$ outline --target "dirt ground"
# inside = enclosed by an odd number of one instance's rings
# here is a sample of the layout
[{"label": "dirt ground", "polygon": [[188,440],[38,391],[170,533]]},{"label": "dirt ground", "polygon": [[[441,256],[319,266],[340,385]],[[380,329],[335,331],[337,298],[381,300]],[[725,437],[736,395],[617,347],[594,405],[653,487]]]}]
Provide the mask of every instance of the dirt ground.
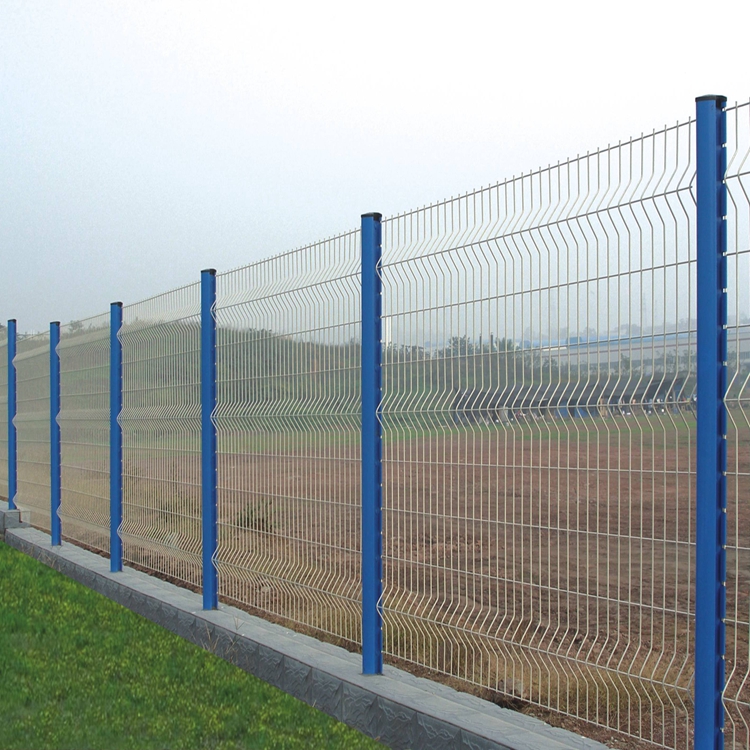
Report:
[{"label": "dirt ground", "polygon": [[[528,429],[500,426],[385,442],[383,485],[384,595],[385,649],[390,661],[620,748],[691,747],[695,505],[693,432],[678,420],[645,427],[640,420],[591,420],[584,430],[572,423]],[[219,456],[219,566],[222,598],[244,608],[354,649],[359,639],[359,446],[337,439],[330,446],[271,443],[264,453]],[[200,476],[195,456],[164,453],[160,458],[126,455],[124,547],[128,561],[192,588],[200,583]],[[728,490],[727,685],[728,746],[748,747],[750,690],[747,686],[750,574],[750,510],[746,501],[750,479],[750,430],[730,436]]]}]

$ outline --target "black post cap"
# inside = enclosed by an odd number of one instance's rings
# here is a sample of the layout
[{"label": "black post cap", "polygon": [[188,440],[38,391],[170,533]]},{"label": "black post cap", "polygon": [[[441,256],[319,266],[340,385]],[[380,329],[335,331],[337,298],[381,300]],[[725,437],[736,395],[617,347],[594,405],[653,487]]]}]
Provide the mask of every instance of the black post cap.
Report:
[{"label": "black post cap", "polygon": [[720,95],[704,95],[702,96],[696,97],[696,102],[703,101],[716,101],[717,105],[721,105],[725,104],[727,100],[726,96]]}]

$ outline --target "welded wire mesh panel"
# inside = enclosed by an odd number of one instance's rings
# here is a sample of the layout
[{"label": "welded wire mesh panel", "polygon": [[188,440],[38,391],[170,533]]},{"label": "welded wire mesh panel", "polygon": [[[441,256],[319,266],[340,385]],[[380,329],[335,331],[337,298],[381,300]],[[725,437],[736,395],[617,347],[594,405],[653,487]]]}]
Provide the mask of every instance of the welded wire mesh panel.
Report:
[{"label": "welded wire mesh panel", "polygon": [[727,553],[726,685],[724,694],[726,714],[725,731],[727,747],[750,748],[750,504],[750,332],[750,103],[727,109],[727,150],[728,164],[726,182],[728,194],[727,234],[728,272],[728,388],[726,403],[728,408],[727,515]]},{"label": "welded wire mesh panel", "polygon": [[384,465],[385,649],[394,657],[666,747],[687,747],[691,741],[692,663],[692,560],[694,476],[695,232],[693,123],[685,123],[384,222]]},{"label": "welded wire mesh panel", "polygon": [[7,345],[7,329],[3,327],[0,331],[0,498],[7,500],[8,496],[8,427],[7,380],[8,376],[7,359],[8,352]]},{"label": "welded wire mesh panel", "polygon": [[49,531],[51,506],[50,485],[50,342],[48,333],[18,337],[15,364],[17,376],[17,408],[15,422],[17,433],[17,475],[18,483],[15,501],[18,508],[29,513],[31,524],[41,529]]},{"label": "welded wire mesh panel", "polygon": [[61,327],[61,336],[58,348],[61,377],[61,409],[58,420],[61,430],[61,516],[63,537],[104,552],[109,550],[109,315],[102,315],[81,321],[74,321]]},{"label": "welded wire mesh panel", "polygon": [[217,276],[217,331],[218,403],[216,418],[219,446],[219,546],[217,558],[221,595],[226,599],[358,644],[360,636],[360,461],[360,351],[359,232],[348,234]]},{"label": "welded wire mesh panel", "polygon": [[123,520],[121,530],[124,560],[191,586],[201,586],[200,353],[200,285],[195,284],[125,307],[120,338],[123,349],[123,407],[120,418],[123,436]]}]

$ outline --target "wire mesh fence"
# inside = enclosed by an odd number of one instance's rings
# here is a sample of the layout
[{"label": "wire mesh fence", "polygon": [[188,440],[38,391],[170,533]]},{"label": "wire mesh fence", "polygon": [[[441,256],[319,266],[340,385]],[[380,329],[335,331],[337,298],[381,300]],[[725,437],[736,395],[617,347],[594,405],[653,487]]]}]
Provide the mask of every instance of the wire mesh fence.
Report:
[{"label": "wire mesh fence", "polygon": [[689,744],[691,697],[692,561],[695,305],[695,210],[692,192],[694,123],[688,122],[383,222],[385,465],[384,469],[385,649],[391,656],[661,745],[676,747]]},{"label": "wire mesh fence", "polygon": [[359,643],[360,621],[359,526],[360,522],[359,405],[359,235],[355,231],[217,277],[217,339],[218,405],[215,417],[219,445],[218,468],[219,537],[217,559],[222,597],[353,643]]},{"label": "wire mesh fence", "polygon": [[195,284],[123,308],[123,324],[120,334],[123,361],[123,406],[120,418],[123,446],[123,518],[121,530],[124,560],[194,587],[201,585],[200,362],[200,286]]},{"label": "wire mesh fence", "polygon": [[747,385],[750,374],[750,312],[748,280],[750,276],[750,102],[727,109],[727,168],[726,181],[728,197],[727,217],[728,303],[728,390],[726,402],[728,418],[727,506],[727,601],[726,638],[726,685],[724,691],[724,701],[726,713],[726,738],[730,747],[750,748],[750,689],[748,685],[750,658],[750,519],[748,501],[750,494],[750,459],[748,441],[750,434],[750,392]]},{"label": "wire mesh fence", "polygon": [[[391,659],[631,736],[639,743],[674,748],[693,747],[696,407],[696,256],[695,123],[691,120],[384,221],[382,277],[384,651]],[[212,417],[218,440],[218,546],[215,559],[222,599],[355,647],[361,643],[361,411],[361,235],[352,232],[216,276],[217,405]],[[123,351],[123,521],[124,561],[191,587],[201,587],[201,287],[197,283],[124,308],[120,340]],[[726,740],[733,748],[750,748],[750,519],[746,509],[750,478],[750,103],[728,112],[728,298],[727,573]],[[107,553],[109,546],[109,317],[105,315],[61,327],[62,522],[65,538]],[[39,528],[50,529],[50,421],[49,335],[18,337],[17,371],[18,505]],[[8,492],[7,339],[0,328],[0,495]]]},{"label": "wire mesh fence", "polygon": [[59,352],[61,379],[61,409],[58,420],[61,430],[61,502],[60,515],[65,538],[103,552],[109,552],[109,316],[102,315],[81,321],[75,321],[61,327]]},{"label": "wire mesh fence", "polygon": [[16,357],[14,361],[17,375],[17,408],[15,422],[17,433],[17,459],[18,483],[15,501],[18,508],[27,512],[33,525],[48,531],[51,525],[50,514],[50,345],[48,332],[18,338]]},{"label": "wire mesh fence", "polygon": [[8,483],[9,477],[8,466],[8,346],[7,329],[3,326],[0,330],[0,498],[8,499]]}]

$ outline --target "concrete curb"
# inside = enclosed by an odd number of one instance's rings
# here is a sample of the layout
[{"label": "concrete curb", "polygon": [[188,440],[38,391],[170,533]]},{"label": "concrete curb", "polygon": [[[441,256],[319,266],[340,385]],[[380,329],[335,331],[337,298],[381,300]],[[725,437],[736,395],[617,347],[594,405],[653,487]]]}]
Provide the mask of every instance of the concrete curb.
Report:
[{"label": "concrete curb", "polygon": [[359,655],[252,616],[236,608],[223,605],[216,611],[203,611],[201,596],[129,568],[113,575],[106,559],[70,544],[52,548],[49,535],[25,526],[0,502],[0,529],[6,530],[4,542],[235,665],[391,747],[452,750],[606,750],[602,744],[453,689],[386,665],[383,676],[363,676]]},{"label": "concrete curb", "polygon": [[0,540],[4,540],[6,529],[15,529],[27,525],[22,522],[21,511],[17,509],[11,510],[8,509],[8,503],[5,501],[0,501]]}]

